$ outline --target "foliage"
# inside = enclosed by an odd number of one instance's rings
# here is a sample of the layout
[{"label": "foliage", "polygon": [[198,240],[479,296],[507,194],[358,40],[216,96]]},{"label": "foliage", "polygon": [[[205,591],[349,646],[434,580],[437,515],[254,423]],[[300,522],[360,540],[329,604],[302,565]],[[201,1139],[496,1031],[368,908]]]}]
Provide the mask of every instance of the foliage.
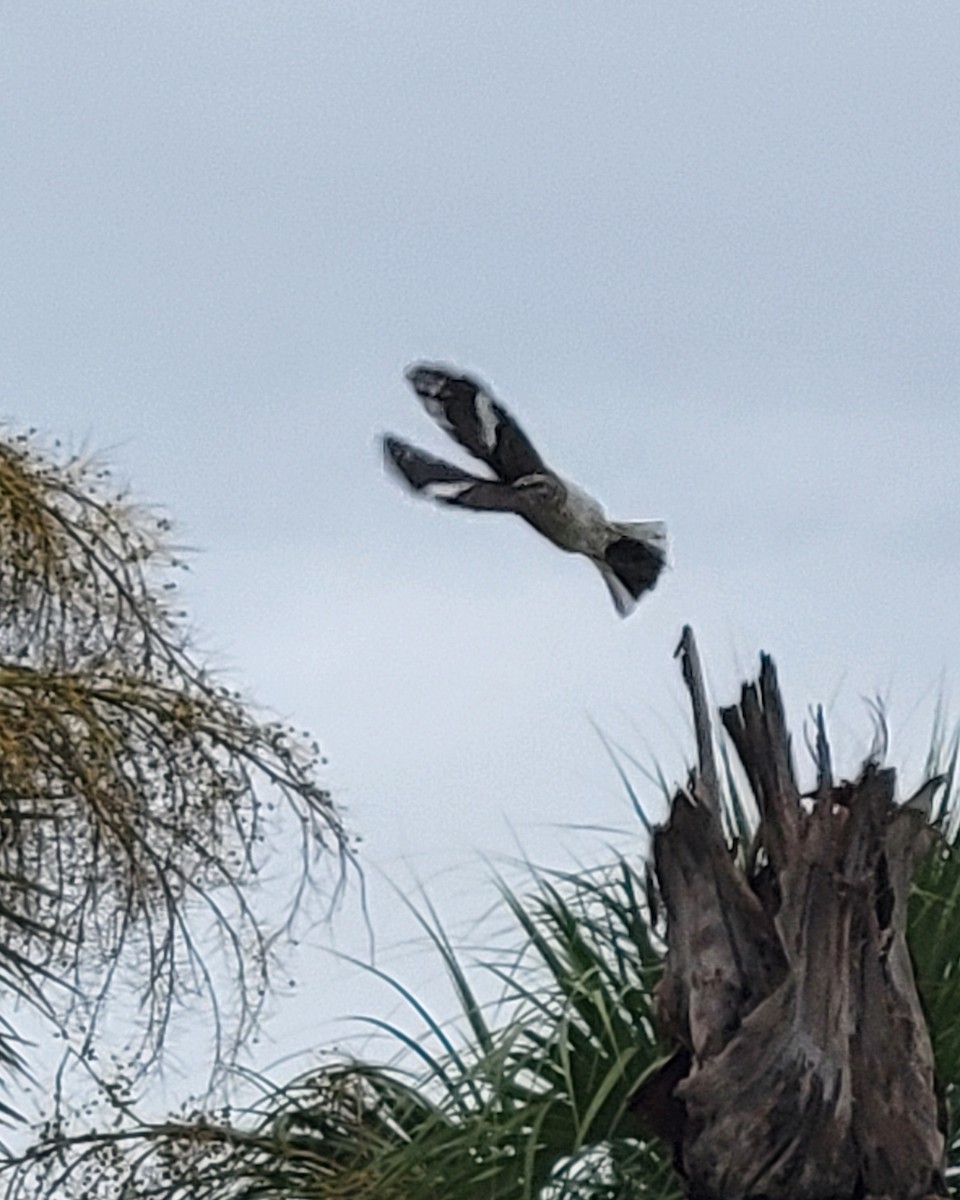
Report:
[{"label": "foliage", "polygon": [[[670,1200],[682,1193],[667,1150],[643,1125],[632,1101],[639,1086],[662,1066],[668,1047],[660,1046],[654,1029],[652,989],[662,970],[656,899],[641,866],[620,858],[608,868],[559,874],[531,868],[531,891],[523,896],[503,885],[502,896],[520,934],[516,941],[466,966],[432,911],[419,917],[449,973],[461,1005],[458,1031],[434,1019],[414,994],[394,982],[426,1026],[418,1038],[378,1020],[373,1023],[393,1034],[401,1054],[393,1065],[351,1061],[331,1062],[278,1089],[265,1087],[260,1101],[243,1110],[198,1111],[163,1123],[122,1122],[116,1129],[68,1136],[64,1128],[53,1129],[7,1171],[7,1194],[188,1200],[623,1200],[644,1195]],[[947,779],[935,817],[943,838],[920,870],[909,913],[909,939],[932,1028],[938,1073],[947,1101],[960,1092],[960,998],[957,963],[960,934],[960,855],[957,851],[956,737],[947,738],[941,724],[934,736],[927,774]],[[756,863],[755,816],[721,736],[718,747],[724,825],[740,865]],[[477,972],[504,992],[494,1020],[477,998]],[[830,755],[819,714],[814,758],[820,768]],[[960,1171],[960,1136],[950,1131],[949,1170]],[[616,763],[636,809],[649,827],[620,762]]]},{"label": "foliage", "polygon": [[[435,1021],[413,994],[396,984],[426,1024],[426,1037],[392,1031],[408,1054],[400,1067],[348,1061],[330,1064],[275,1091],[244,1112],[223,1112],[37,1145],[9,1178],[9,1195],[21,1196],[29,1186],[48,1196],[83,1195],[211,1200],[438,1200],[623,1200],[644,1195],[666,1200],[682,1194],[667,1151],[640,1126],[630,1103],[637,1086],[664,1060],[652,1024],[651,990],[661,971],[655,903],[636,867],[621,859],[608,868],[561,875],[532,868],[532,892],[523,896],[503,886],[503,899],[519,928],[521,951],[508,945],[470,970],[462,963],[432,911],[420,919],[446,966],[461,1003],[459,1035]],[[943,839],[922,867],[910,906],[910,942],[932,1026],[939,1076],[948,1101],[960,1090],[960,998],[957,967],[960,927],[960,854]],[[956,740],[939,748],[928,767],[948,780],[936,815],[940,829],[953,832],[957,805],[954,783]],[[738,856],[749,859],[751,822],[737,791],[735,775],[721,744],[727,821],[740,839]],[[476,998],[475,970],[494,978],[505,992],[500,1019],[494,1023]],[[949,1154],[951,1172],[960,1171],[960,1137],[952,1132]]]},{"label": "foliage", "polygon": [[[347,839],[328,795],[316,782],[317,748],[280,724],[261,722],[237,694],[218,684],[198,661],[175,603],[173,571],[185,565],[168,545],[169,521],[132,505],[94,462],[39,451],[27,435],[0,439],[0,856],[0,990],[8,1014],[15,998],[28,1002],[66,1032],[81,1030],[80,1055],[91,1063],[95,1054],[97,1023],[111,983],[135,961],[143,1013],[129,1069],[154,1061],[177,995],[203,990],[220,1013],[206,957],[196,942],[214,926],[231,956],[239,994],[238,1019],[230,1032],[217,1025],[219,1054],[226,1056],[246,1034],[261,1002],[269,933],[251,907],[243,887],[256,869],[264,836],[262,808],[282,796],[296,817],[305,872],[325,844],[347,855]],[[1,1051],[5,1067],[25,1066],[9,1022]]]},{"label": "foliage", "polygon": [[[46,1195],[65,1195],[72,1181],[96,1179],[101,1195],[217,1198],[290,1197],[398,1198],[443,1197],[624,1196],[633,1180],[668,1180],[670,1158],[657,1146],[637,1140],[630,1095],[661,1055],[651,1023],[651,987],[659,968],[659,955],[648,928],[642,882],[625,861],[608,871],[565,876],[537,875],[535,896],[523,901],[507,888],[502,892],[527,941],[525,953],[494,956],[484,967],[503,983],[510,1019],[498,1029],[489,1023],[461,963],[438,925],[425,923],[458,992],[467,1033],[465,1049],[410,996],[428,1026],[429,1038],[413,1040],[398,1030],[394,1032],[420,1060],[420,1074],[360,1063],[333,1064],[272,1093],[255,1109],[217,1122],[208,1118],[50,1144],[33,1156],[11,1191],[40,1174]],[[116,1153],[128,1141],[137,1148]]]}]

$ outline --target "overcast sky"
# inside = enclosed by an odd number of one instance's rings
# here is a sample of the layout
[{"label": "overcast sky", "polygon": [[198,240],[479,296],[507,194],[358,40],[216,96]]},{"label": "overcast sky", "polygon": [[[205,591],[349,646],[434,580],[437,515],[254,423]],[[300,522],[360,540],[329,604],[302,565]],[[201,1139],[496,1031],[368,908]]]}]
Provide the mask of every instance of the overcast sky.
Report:
[{"label": "overcast sky", "polygon": [[[526,852],[547,863],[599,859],[612,835],[571,833],[570,823],[622,828],[621,848],[640,847],[627,799],[589,722],[679,779],[691,746],[673,652],[683,622],[695,626],[718,701],[730,702],[761,648],[774,654],[797,731],[810,702],[828,703],[840,765],[852,772],[871,735],[864,697],[882,696],[893,728],[892,761],[919,772],[937,690],[960,687],[960,71],[960,15],[954,3],[619,2],[447,3],[435,0],[284,0],[280,3],[4,0],[0,8],[0,412],[104,453],[140,497],[164,504],[195,554],[186,597],[212,659],[264,705],[316,731],[330,759],[329,781],[366,843],[374,924],[387,948],[412,932],[376,873],[425,882],[455,927],[489,902],[480,856]],[[434,510],[384,478],[375,439],[388,429],[440,453],[450,450],[401,377],[417,358],[442,359],[481,374],[519,417],[547,461],[601,498],[615,517],[667,520],[673,568],[626,622],[618,618],[597,572],[545,544],[516,519]],[[346,1035],[334,1017],[379,1003],[322,950],[319,930],[294,964],[298,985],[272,1030],[276,1053]],[[362,954],[355,900],[334,925],[338,946]]]}]

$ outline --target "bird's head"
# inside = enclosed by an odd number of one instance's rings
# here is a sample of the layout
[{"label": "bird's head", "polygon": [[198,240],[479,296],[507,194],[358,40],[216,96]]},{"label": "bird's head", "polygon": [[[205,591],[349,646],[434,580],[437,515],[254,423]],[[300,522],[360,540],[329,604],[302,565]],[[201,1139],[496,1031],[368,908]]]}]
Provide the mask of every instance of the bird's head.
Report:
[{"label": "bird's head", "polygon": [[514,481],[512,485],[513,489],[524,496],[534,500],[554,500],[558,498],[559,486],[558,481],[554,476],[538,472],[524,476]]},{"label": "bird's head", "polygon": [[539,473],[520,477],[513,482],[513,486],[519,490],[528,491],[533,491],[538,489],[542,489],[546,482],[546,477]]}]

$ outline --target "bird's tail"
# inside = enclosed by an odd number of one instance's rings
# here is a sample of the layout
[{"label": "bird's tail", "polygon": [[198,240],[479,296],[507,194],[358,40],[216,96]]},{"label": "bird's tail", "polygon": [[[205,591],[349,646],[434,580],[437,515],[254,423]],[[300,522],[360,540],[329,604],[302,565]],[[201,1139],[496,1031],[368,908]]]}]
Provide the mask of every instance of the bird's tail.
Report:
[{"label": "bird's tail", "polygon": [[615,522],[612,528],[621,536],[641,541],[659,550],[662,556],[666,558],[667,544],[667,528],[665,522],[658,520],[649,521]]},{"label": "bird's tail", "polygon": [[614,536],[607,546],[602,558],[593,559],[604,578],[619,614],[624,617],[630,614],[643,594],[654,587],[666,562],[667,539],[666,526],[660,521],[620,522],[613,525]]}]

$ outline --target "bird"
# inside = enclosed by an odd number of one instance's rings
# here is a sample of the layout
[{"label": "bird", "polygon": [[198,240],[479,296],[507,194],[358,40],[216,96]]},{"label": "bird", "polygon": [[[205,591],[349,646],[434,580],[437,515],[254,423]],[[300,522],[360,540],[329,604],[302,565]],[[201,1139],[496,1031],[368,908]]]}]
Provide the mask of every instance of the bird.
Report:
[{"label": "bird", "polygon": [[430,417],[471,455],[491,470],[493,478],[473,474],[388,433],[381,438],[385,463],[412,491],[446,505],[470,510],[515,513],[561,550],[585,556],[601,573],[620,617],[629,616],[642,596],[654,587],[666,563],[667,535],[663,521],[611,521],[597,500],[547,466],[517,421],[481,381],[441,364],[415,363],[404,374]]}]

